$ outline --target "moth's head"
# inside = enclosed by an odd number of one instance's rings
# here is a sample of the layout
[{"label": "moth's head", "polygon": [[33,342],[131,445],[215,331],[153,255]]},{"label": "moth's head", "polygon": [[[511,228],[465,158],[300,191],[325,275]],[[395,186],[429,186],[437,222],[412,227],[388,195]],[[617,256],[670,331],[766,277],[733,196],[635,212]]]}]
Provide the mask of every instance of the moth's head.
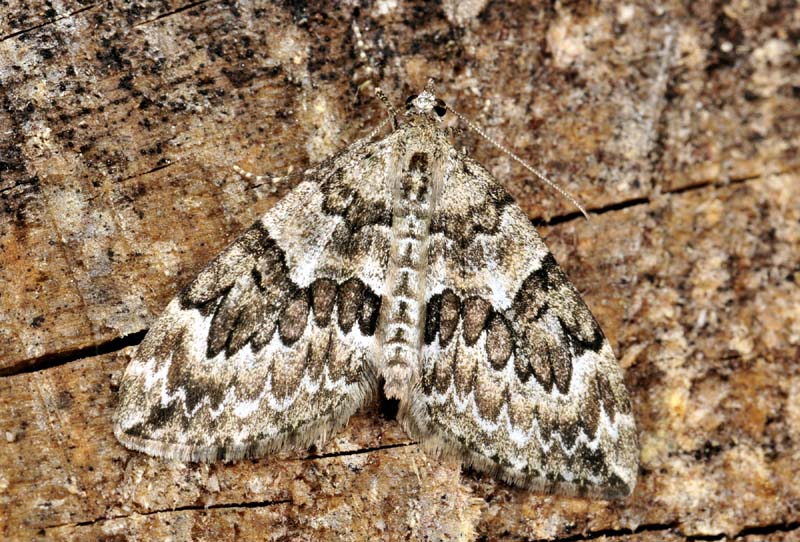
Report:
[{"label": "moth's head", "polygon": [[435,118],[436,120],[440,120],[445,116],[447,109],[445,102],[437,97],[433,89],[433,80],[429,80],[425,89],[419,94],[409,96],[406,100],[406,116],[422,115]]}]

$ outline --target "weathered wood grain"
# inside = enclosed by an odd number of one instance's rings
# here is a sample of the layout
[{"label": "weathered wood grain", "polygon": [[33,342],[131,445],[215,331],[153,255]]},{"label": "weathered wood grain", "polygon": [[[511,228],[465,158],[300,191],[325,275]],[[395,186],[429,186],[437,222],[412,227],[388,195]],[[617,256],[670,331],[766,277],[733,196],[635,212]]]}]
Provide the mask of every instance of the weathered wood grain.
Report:
[{"label": "weathered wood grain", "polygon": [[[113,438],[110,422],[118,380],[132,349],[166,303],[207,261],[297,182],[303,169],[366,133],[386,116],[370,96],[352,44],[353,8],[338,3],[164,2],[7,2],[0,6],[0,373],[0,469],[0,538],[11,540],[175,539],[385,540],[575,540],[704,539],[784,540],[800,527],[800,368],[800,102],[799,11],[790,5],[691,3],[574,3],[547,7],[521,2],[379,3],[362,8],[356,19],[370,39],[382,86],[396,103],[435,76],[445,99],[599,212],[590,223],[575,219],[575,211],[472,132],[456,138],[497,175],[541,228],[562,265],[588,301],[622,360],[638,419],[642,446],[641,483],[629,502],[608,503],[535,496],[425,457],[378,404],[367,405],[325,448],[227,465],[181,465],[126,451]],[[232,173],[233,164],[260,173],[291,174],[276,194]]]}]

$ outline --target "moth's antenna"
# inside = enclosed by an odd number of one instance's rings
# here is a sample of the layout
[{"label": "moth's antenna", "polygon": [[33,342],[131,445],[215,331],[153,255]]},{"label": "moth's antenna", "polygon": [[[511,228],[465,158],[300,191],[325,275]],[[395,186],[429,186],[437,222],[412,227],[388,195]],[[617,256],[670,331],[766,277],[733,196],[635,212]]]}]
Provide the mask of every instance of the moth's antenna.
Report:
[{"label": "moth's antenna", "polygon": [[[377,73],[371,61],[371,57],[367,54],[366,45],[363,39],[360,28],[355,20],[352,25],[353,32],[355,39],[355,46],[358,53],[359,59],[365,67],[368,77],[359,87],[360,89],[370,85],[374,86],[376,95],[388,112],[390,117],[388,120],[392,125],[393,130],[397,128],[397,123],[398,113],[385,94],[377,82]],[[370,135],[372,136],[378,133],[385,125],[387,121],[383,121]]]},{"label": "moth's antenna", "polygon": [[[368,75],[367,79],[360,85],[359,89],[372,85],[375,89],[375,93],[389,113],[389,118],[383,121],[366,136],[366,140],[371,140],[384,129],[387,123],[391,122],[393,129],[397,128],[398,113],[377,83],[377,74],[367,53],[367,48],[358,25],[353,21],[353,32],[355,39],[355,46],[360,60],[363,64]],[[254,174],[236,165],[231,166],[235,172],[245,178],[256,183],[253,188],[268,184],[270,192],[275,193],[279,184],[287,177]]]},{"label": "moth's antenna", "polygon": [[554,182],[549,179],[542,173],[533,167],[501,143],[490,136],[483,130],[450,106],[447,104],[447,109],[453,113],[456,117],[467,125],[471,129],[495,147],[515,161],[545,184],[560,194],[574,205],[583,215],[590,222],[588,213],[575,197]]}]

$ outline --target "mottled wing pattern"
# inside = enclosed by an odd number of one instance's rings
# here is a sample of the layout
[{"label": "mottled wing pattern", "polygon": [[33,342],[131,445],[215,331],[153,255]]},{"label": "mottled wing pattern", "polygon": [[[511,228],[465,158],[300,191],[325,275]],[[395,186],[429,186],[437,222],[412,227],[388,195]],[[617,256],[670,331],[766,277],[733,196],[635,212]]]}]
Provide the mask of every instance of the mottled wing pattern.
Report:
[{"label": "mottled wing pattern", "polygon": [[374,362],[377,347],[375,337],[388,254],[387,237],[391,223],[390,195],[383,185],[383,168],[392,165],[391,149],[382,143],[359,142],[308,173],[307,178],[206,267],[188,287],[171,302],[140,345],[122,380],[114,434],[128,447],[155,455],[184,460],[232,459],[257,455],[290,446],[304,446],[317,442],[344,423],[376,388]]},{"label": "mottled wing pattern", "polygon": [[638,455],[635,428],[628,397],[616,359],[599,326],[521,209],[479,164],[463,156],[446,184],[432,220],[427,281],[427,310],[420,382],[400,415],[404,426],[432,452],[460,454],[466,463],[515,484],[550,493],[612,497],[628,496],[635,483]]}]

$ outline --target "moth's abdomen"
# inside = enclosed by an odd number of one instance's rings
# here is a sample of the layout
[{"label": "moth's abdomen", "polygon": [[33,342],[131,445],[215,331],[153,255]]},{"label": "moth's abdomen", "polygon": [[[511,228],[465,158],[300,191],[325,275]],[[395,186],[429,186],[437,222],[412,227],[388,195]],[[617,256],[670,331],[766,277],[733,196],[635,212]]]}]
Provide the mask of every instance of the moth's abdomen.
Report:
[{"label": "moth's abdomen", "polygon": [[389,265],[387,270],[386,289],[387,294],[381,320],[382,373],[386,381],[385,390],[387,397],[406,398],[409,387],[416,381],[419,371],[419,360],[422,344],[425,309],[424,300],[430,221],[433,204],[433,195],[429,154],[414,151],[410,156],[406,167],[399,171],[393,192],[392,229]]}]

